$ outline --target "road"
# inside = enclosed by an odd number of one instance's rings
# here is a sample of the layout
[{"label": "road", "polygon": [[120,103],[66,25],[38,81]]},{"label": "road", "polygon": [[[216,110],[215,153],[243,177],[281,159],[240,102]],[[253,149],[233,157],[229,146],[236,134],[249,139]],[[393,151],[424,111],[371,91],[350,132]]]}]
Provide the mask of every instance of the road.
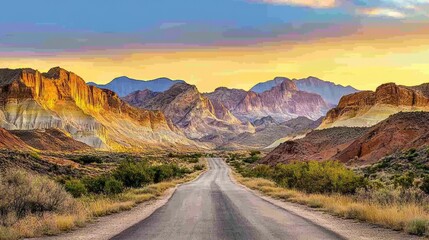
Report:
[{"label": "road", "polygon": [[208,160],[210,169],[196,180],[188,184],[180,186],[168,202],[149,217],[124,231],[111,239],[120,240],[130,239],[134,240],[141,239],[150,240],[154,239],[165,240],[172,239],[176,240],[203,239],[291,239],[343,239],[341,236],[314,223],[268,202],[242,187],[234,183],[229,176],[229,167],[220,159],[213,158]]}]

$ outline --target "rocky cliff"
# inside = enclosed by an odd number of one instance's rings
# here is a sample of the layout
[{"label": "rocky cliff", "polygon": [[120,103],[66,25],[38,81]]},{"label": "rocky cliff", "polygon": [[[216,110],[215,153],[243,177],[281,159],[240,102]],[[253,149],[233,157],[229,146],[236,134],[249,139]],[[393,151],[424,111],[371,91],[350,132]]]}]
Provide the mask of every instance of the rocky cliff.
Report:
[{"label": "rocky cliff", "polygon": [[56,128],[63,129],[71,134],[75,139],[97,148],[120,149],[145,149],[149,147],[177,144],[192,145],[190,141],[169,123],[161,112],[144,110],[132,107],[123,101],[113,92],[109,90],[86,85],[83,79],[73,73],[57,67],[44,73],[31,69],[0,69],[0,126],[9,129],[22,130]]},{"label": "rocky cliff", "polygon": [[377,88],[375,92],[371,91],[366,91],[344,96],[336,108],[331,109],[327,114],[320,128],[327,128],[337,126],[372,126],[394,114],[402,111],[407,112],[426,110],[429,110],[429,97],[424,93],[425,89],[423,85],[419,88],[415,87],[410,87],[400,86],[393,83],[387,83],[389,84],[384,84]]},{"label": "rocky cliff", "polygon": [[263,117],[270,116],[280,123],[297,117],[302,116],[315,120],[319,118],[325,114],[329,108],[328,104],[319,95],[298,90],[296,84],[291,80],[285,78],[281,84],[274,87],[267,91],[260,93],[256,93],[251,91],[247,93],[245,97],[231,112],[240,119],[252,121]]}]

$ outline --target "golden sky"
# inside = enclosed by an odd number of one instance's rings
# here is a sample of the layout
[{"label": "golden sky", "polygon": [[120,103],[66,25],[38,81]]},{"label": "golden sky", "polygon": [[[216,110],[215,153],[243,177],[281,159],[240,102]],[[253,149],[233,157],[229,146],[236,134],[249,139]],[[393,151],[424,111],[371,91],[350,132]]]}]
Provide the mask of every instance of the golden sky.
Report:
[{"label": "golden sky", "polygon": [[374,89],[382,83],[391,82],[407,85],[414,85],[429,82],[429,46],[428,35],[416,35],[393,38],[388,42],[381,40],[353,39],[314,41],[303,44],[279,43],[271,45],[267,43],[246,47],[229,47],[205,49],[155,50],[131,50],[110,53],[100,52],[93,52],[87,55],[69,54],[63,56],[28,58],[14,58],[0,59],[0,66],[11,68],[31,67],[44,71],[58,65],[79,75],[87,81],[93,81],[99,83],[106,83],[119,76],[126,76],[137,79],[152,79],[160,77],[168,77],[172,79],[183,79],[191,84],[195,84],[203,92],[211,91],[220,86],[248,89],[257,83],[272,79],[277,76],[283,76],[291,78],[303,78],[309,76],[314,76],[343,85],[351,85],[361,90]]},{"label": "golden sky", "polygon": [[[220,86],[248,89],[257,83],[281,76],[292,78],[302,78],[313,76],[344,85],[351,85],[361,90],[374,89],[382,83],[391,82],[407,85],[414,85],[429,82],[429,0],[328,0],[324,1],[310,0],[224,0],[172,1],[167,5],[162,2],[146,0],[139,1],[124,0],[127,4],[113,2],[105,5],[101,0],[87,1],[78,0],[64,3],[69,11],[63,12],[54,10],[57,4],[41,5],[35,2],[27,2],[28,6],[19,15],[12,11],[6,11],[0,15],[0,68],[22,68],[27,67],[47,71],[52,67],[59,66],[76,73],[87,81],[106,83],[119,76],[148,80],[161,77],[184,80],[197,86],[203,92],[211,91]],[[20,5],[21,0],[7,2],[6,7],[14,9]],[[51,14],[38,14],[37,8]],[[104,7],[99,9],[101,3]]]}]

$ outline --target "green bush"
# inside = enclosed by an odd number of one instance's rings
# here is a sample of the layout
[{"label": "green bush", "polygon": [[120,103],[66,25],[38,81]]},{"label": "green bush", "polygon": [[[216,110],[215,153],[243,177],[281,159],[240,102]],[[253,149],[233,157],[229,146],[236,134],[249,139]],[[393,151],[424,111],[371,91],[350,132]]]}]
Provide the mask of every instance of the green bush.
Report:
[{"label": "green bush", "polygon": [[186,160],[189,162],[187,163],[198,163],[199,161],[199,159],[197,158],[190,158]]},{"label": "green bush", "polygon": [[170,165],[161,165],[153,167],[151,169],[153,172],[153,182],[157,183],[171,178],[175,176],[178,171],[176,168],[178,166]]},{"label": "green bush", "polygon": [[273,171],[272,175],[272,179],[280,185],[289,188],[294,188],[311,193],[332,193],[334,192],[346,194],[353,193],[359,188],[364,186],[365,182],[363,177],[358,175],[351,170],[347,169],[344,165],[336,161],[319,162],[315,161],[308,162],[297,162],[289,164],[278,164]]},{"label": "green bush", "polygon": [[194,171],[199,171],[204,169],[206,167],[202,164],[196,164],[195,166],[194,164],[194,168],[193,166]]},{"label": "green bush", "polygon": [[65,190],[70,193],[73,197],[77,198],[87,194],[87,190],[84,184],[79,180],[73,179],[75,180],[69,180],[65,182]]},{"label": "green bush", "polygon": [[85,178],[83,181],[89,193],[101,194],[104,193],[106,182],[109,178],[107,176],[103,175],[99,176],[90,178]]},{"label": "green bush", "polygon": [[416,219],[408,223],[407,227],[406,225],[406,230],[408,233],[420,236],[423,236],[426,232],[427,227],[428,229],[429,223],[427,220],[423,219]]},{"label": "green bush", "polygon": [[83,156],[79,157],[78,162],[82,164],[100,163],[102,163],[102,159],[100,157],[88,155]]},{"label": "green bush", "polygon": [[125,187],[130,187],[137,188],[150,183],[153,182],[153,173],[148,165],[144,162],[140,162],[124,161],[119,166],[113,173],[114,178],[122,182]]},{"label": "green bush", "polygon": [[124,187],[122,182],[117,180],[113,178],[110,178],[105,181],[104,189],[104,193],[110,195],[114,194],[118,194],[124,191]]}]

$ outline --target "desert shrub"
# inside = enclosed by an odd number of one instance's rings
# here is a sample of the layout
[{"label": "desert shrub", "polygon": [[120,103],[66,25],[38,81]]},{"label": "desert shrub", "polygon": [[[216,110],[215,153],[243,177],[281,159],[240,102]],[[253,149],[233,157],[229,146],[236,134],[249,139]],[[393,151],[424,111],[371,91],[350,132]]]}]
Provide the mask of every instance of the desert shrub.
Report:
[{"label": "desert shrub", "polygon": [[424,177],[421,184],[420,189],[427,194],[429,194],[429,176],[425,176],[427,177]]},{"label": "desert shrub", "polygon": [[423,236],[426,232],[426,230],[429,224],[429,221],[424,219],[415,219],[407,223],[407,225],[405,229],[408,233],[420,236]]},{"label": "desert shrub", "polygon": [[108,177],[104,175],[100,175],[102,176],[84,178],[83,181],[88,191],[88,192],[96,194],[102,194],[104,191],[105,186],[108,179]]},{"label": "desert shrub", "polygon": [[118,194],[124,191],[124,187],[122,182],[117,180],[113,178],[108,178],[105,182],[105,183],[103,191],[106,194],[110,195],[114,194]]},{"label": "desert shrub", "polygon": [[394,176],[393,182],[395,186],[395,187],[399,187],[406,188],[404,189],[410,188],[413,186],[414,178],[415,178],[413,173],[411,172],[407,172],[406,174]]},{"label": "desert shrub", "polygon": [[413,149],[409,149],[404,155],[404,159],[405,158],[410,161],[412,161],[419,155],[416,149],[412,148]]},{"label": "desert shrub", "polygon": [[82,164],[101,163],[102,163],[102,159],[99,157],[97,156],[85,155],[80,157],[79,156],[78,162]]},{"label": "desert shrub", "polygon": [[194,168],[193,166],[194,171],[199,171],[204,169],[206,167],[202,164],[196,164],[195,166],[194,164]]},{"label": "desert shrub", "polygon": [[311,161],[309,162],[297,162],[289,164],[278,164],[273,171],[272,179],[282,186],[289,188],[294,188],[305,191],[309,193],[330,193],[334,192],[346,194],[353,193],[359,188],[364,186],[364,178],[358,175],[351,170],[347,169],[344,165],[336,161],[319,162],[315,161]]},{"label": "desert shrub", "polygon": [[163,164],[165,165],[161,165],[153,167],[151,169],[153,172],[153,182],[157,183],[171,178],[175,176],[178,172],[177,166],[173,165],[169,165]]},{"label": "desert shrub", "polygon": [[80,180],[74,179],[73,180],[69,180],[65,182],[65,190],[70,193],[73,197],[77,198],[87,194],[87,189],[85,185]]},{"label": "desert shrub", "polygon": [[187,159],[187,162],[190,163],[198,163],[199,161],[199,159],[197,158],[191,158]]},{"label": "desert shrub", "polygon": [[148,165],[144,162],[123,161],[113,173],[114,178],[122,182],[125,187],[132,187],[137,188],[150,183],[153,181],[153,173]]},{"label": "desert shrub", "polygon": [[8,226],[30,214],[40,215],[46,212],[65,212],[73,208],[76,203],[70,195],[56,182],[46,177],[30,173],[23,170],[10,170],[0,174],[0,220],[2,225]]}]

